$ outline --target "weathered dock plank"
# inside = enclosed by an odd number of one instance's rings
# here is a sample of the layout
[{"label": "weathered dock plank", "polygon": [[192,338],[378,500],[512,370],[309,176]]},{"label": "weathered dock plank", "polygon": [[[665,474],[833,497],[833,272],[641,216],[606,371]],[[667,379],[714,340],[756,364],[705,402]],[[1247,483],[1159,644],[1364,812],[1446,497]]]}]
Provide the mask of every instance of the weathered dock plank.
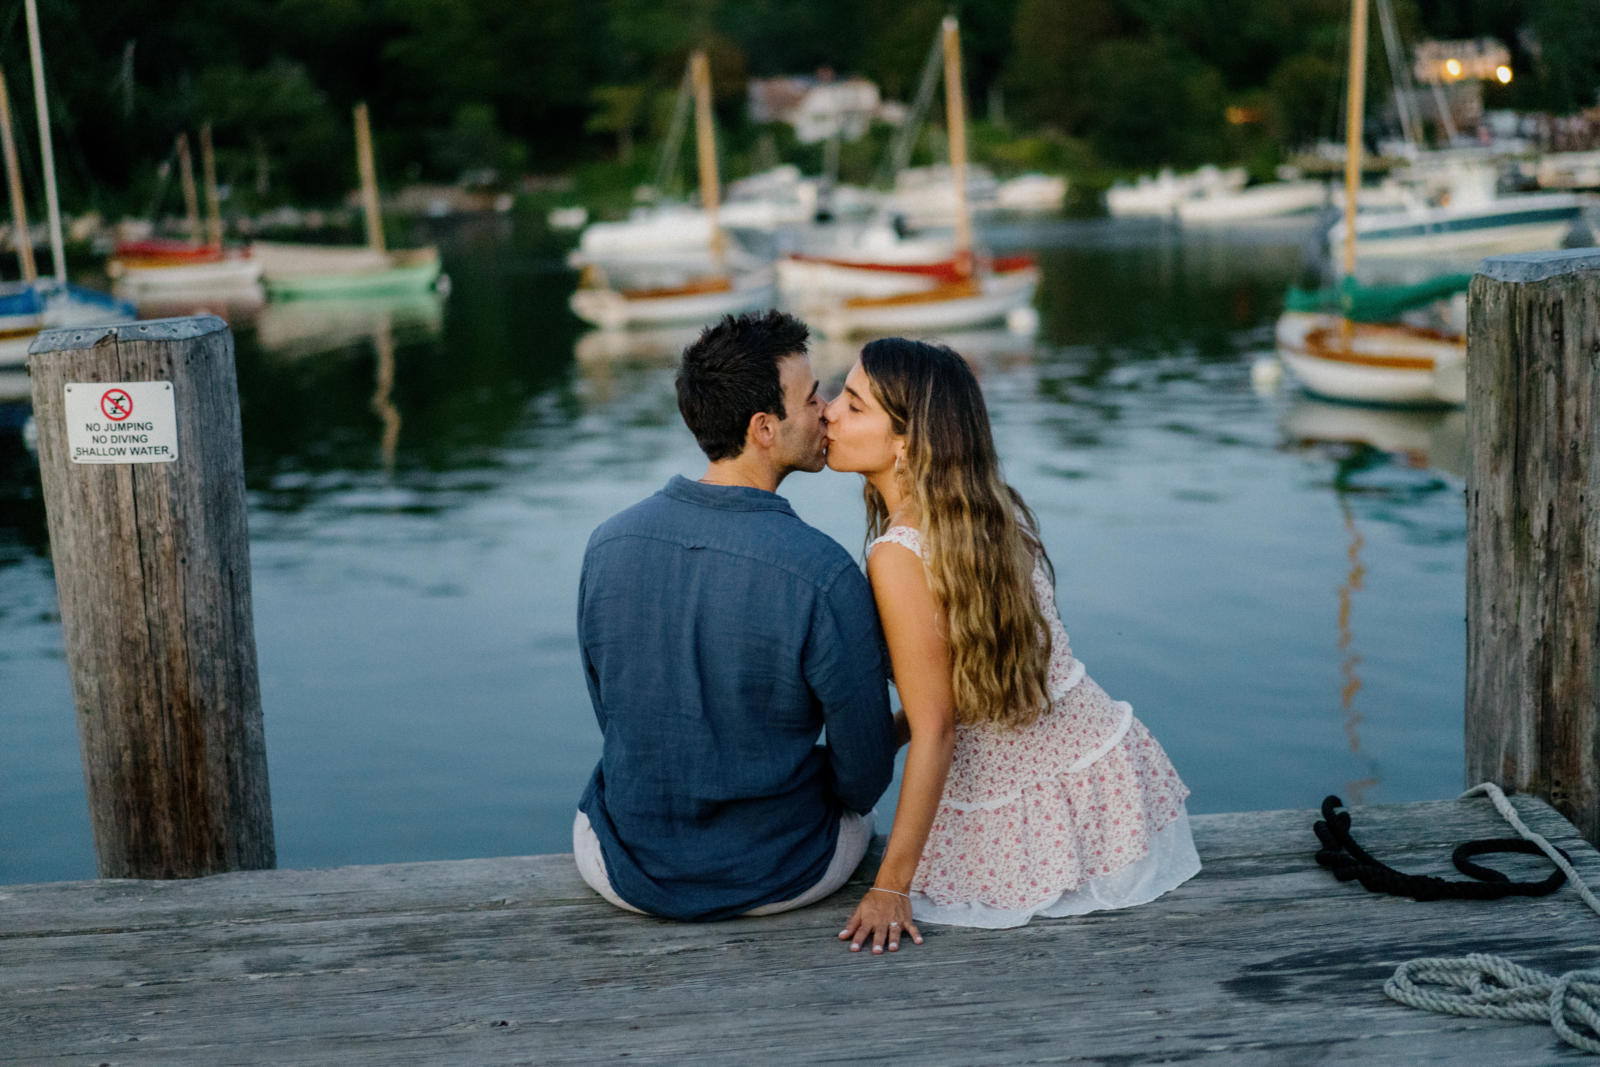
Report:
[{"label": "weathered dock plank", "polygon": [[[799,913],[695,927],[622,914],[593,897],[563,855],[306,871],[244,872],[185,882],[104,881],[0,888],[0,1060],[9,1063],[377,1063],[808,1062],[1028,1063],[1205,1060],[1233,1063],[1557,1062],[1578,1057],[1546,1027],[1428,1015],[1387,1001],[1380,986],[1398,963],[1417,956],[1493,952],[1551,972],[1600,964],[1600,921],[1567,889],[1544,899],[1417,904],[1341,885],[1312,863],[1311,810],[1196,817],[1196,839],[1207,868],[1191,884],[1147,907],[994,932],[929,927],[925,945],[882,958],[850,954],[833,939],[860,887]],[[1365,846],[1406,870],[1445,874],[1454,842],[1508,832],[1486,800],[1359,808],[1354,829]],[[1554,810],[1522,796],[1514,801],[1528,823],[1569,850],[1586,879],[1600,885],[1600,858]]]}]

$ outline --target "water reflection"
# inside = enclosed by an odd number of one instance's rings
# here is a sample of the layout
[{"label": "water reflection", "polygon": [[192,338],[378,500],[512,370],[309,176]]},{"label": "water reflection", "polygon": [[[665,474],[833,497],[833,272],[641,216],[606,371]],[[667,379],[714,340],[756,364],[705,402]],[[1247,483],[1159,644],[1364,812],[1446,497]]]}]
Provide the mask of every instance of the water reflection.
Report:
[{"label": "water reflection", "polygon": [[256,342],[263,351],[282,358],[301,358],[330,352],[364,341],[375,342],[380,333],[408,342],[437,338],[443,331],[445,296],[432,292],[339,299],[317,299],[274,301],[261,308],[253,321]]},{"label": "water reflection", "polygon": [[[1437,511],[1414,506],[1429,498],[1454,493],[1453,479],[1465,476],[1467,446],[1464,413],[1457,410],[1372,408],[1322,401],[1294,394],[1280,413],[1279,426],[1285,448],[1331,459],[1335,470],[1330,482],[1345,535],[1345,568],[1337,594],[1336,647],[1339,653],[1339,700],[1348,752],[1367,771],[1343,782],[1341,794],[1354,803],[1363,803],[1369,792],[1384,785],[1379,758],[1364,747],[1363,729],[1367,716],[1356,700],[1365,685],[1360,670],[1365,660],[1356,637],[1356,595],[1364,590],[1369,570],[1362,554],[1368,543],[1360,521],[1380,521],[1398,528],[1407,540],[1460,542],[1464,537],[1459,514],[1451,512],[1448,529],[1429,526]],[[1422,635],[1402,635],[1398,655],[1419,655]]]},{"label": "water reflection", "polygon": [[[1343,682],[1340,691],[1340,701],[1345,713],[1344,727],[1351,755],[1362,757],[1360,730],[1362,715],[1355,706],[1355,698],[1362,685],[1357,670],[1363,659],[1353,648],[1352,614],[1355,593],[1361,589],[1366,570],[1359,556],[1364,543],[1348,501],[1341,495],[1339,501],[1340,509],[1350,541],[1348,551],[1349,570],[1339,590],[1338,605],[1338,648],[1344,655],[1339,668]],[[1368,790],[1380,784],[1380,779],[1374,774],[1345,783],[1340,794],[1354,804],[1362,804]]]},{"label": "water reflection", "polygon": [[1343,404],[1296,396],[1284,412],[1281,423],[1286,439],[1300,447],[1321,443],[1363,445],[1393,455],[1413,469],[1435,469],[1465,479],[1468,445],[1464,410],[1455,409],[1389,409]]},{"label": "water reflection", "polygon": [[[281,861],[290,866],[568,850],[571,811],[598,745],[572,635],[576,579],[587,534],[605,518],[704,462],[675,410],[674,363],[696,331],[588,334],[565,308],[573,277],[544,239],[480,226],[437,235],[455,286],[448,303],[272,304],[234,322],[251,527],[256,629]],[[1447,795],[1459,778],[1464,513],[1448,453],[1450,419],[1423,427],[1419,439],[1327,426],[1333,415],[1251,390],[1248,358],[1269,344],[1280,291],[1299,264],[1296,244],[1202,242],[1150,228],[1071,224],[1042,231],[1042,322],[1034,339],[994,330],[942,336],[981,373],[1007,475],[1039,513],[1073,644],[1101,683],[1136,706],[1187,777],[1195,812],[1310,805],[1348,780],[1373,802]],[[85,816],[35,462],[16,431],[0,432],[0,882],[91,874],[86,844],[66,860],[56,841],[87,839],[87,828],[52,825],[40,842],[15,848],[4,827],[43,825],[54,810]],[[797,474],[781,487],[800,515],[857,553],[864,533],[858,477]],[[856,359],[860,344],[816,341],[812,362],[829,388]]]},{"label": "water reflection", "polygon": [[175,292],[152,292],[142,289],[130,293],[119,291],[118,295],[133,302],[141,319],[167,318],[206,314],[217,315],[235,329],[250,325],[266,303],[264,289],[257,281],[245,285],[191,293]]}]

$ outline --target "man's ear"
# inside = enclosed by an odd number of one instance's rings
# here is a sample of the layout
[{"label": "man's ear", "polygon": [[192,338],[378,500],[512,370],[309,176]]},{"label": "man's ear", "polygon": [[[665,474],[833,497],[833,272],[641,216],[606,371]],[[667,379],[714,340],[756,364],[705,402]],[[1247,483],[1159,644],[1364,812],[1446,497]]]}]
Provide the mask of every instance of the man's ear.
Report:
[{"label": "man's ear", "polygon": [[747,443],[758,445],[765,448],[769,448],[775,443],[777,435],[777,421],[776,416],[769,412],[758,412],[753,415],[747,428]]}]

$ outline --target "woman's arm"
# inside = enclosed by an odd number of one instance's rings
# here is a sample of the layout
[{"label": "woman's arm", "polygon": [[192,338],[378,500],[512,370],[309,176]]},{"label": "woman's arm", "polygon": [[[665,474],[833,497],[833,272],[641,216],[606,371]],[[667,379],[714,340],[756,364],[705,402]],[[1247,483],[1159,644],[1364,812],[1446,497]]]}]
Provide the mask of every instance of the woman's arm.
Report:
[{"label": "woman's arm", "polygon": [[896,951],[903,931],[920,944],[921,936],[912,920],[908,894],[938,807],[955,745],[955,712],[949,655],[942,616],[928,587],[920,557],[898,544],[882,544],[871,553],[867,567],[893,667],[896,686],[911,735],[894,823],[873,889],[866,894],[840,936],[857,952],[870,937],[873,952]]}]

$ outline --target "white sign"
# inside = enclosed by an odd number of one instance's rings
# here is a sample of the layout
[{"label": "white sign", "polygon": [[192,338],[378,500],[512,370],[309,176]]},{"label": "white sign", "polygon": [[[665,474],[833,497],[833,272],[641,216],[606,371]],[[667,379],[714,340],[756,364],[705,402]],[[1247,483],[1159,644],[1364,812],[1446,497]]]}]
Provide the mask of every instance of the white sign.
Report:
[{"label": "white sign", "polygon": [[173,462],[177,457],[177,436],[174,393],[170,381],[111,383],[66,383],[64,405],[71,462],[108,464]]}]

